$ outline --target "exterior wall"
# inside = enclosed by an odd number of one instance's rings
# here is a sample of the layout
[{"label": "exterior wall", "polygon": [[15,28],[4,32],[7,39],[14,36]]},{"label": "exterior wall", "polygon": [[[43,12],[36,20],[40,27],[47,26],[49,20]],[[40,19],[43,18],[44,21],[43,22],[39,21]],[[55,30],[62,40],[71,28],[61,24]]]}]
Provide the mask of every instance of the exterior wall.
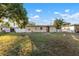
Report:
[{"label": "exterior wall", "polygon": [[[31,27],[27,27],[24,29],[16,28],[15,31],[18,32],[47,32],[48,28],[49,27],[43,26],[29,26]],[[75,27],[76,26],[64,26],[61,28],[61,32],[75,32],[75,30],[79,30],[79,26]],[[51,26],[49,28],[49,32],[56,32],[56,28]],[[42,28],[41,29],[41,27],[42,27]]]},{"label": "exterior wall", "polygon": [[75,27],[74,26],[70,26],[70,32],[75,32]]},{"label": "exterior wall", "polygon": [[1,30],[4,30],[6,32],[10,32],[10,28],[4,28]]},{"label": "exterior wall", "polygon": [[[31,27],[33,26],[29,27],[24,28],[26,29],[14,28],[16,32],[47,32],[47,27],[36,27],[38,26],[34,27],[35,26]],[[4,28],[2,29],[6,32],[10,32],[10,29],[8,28]]]},{"label": "exterior wall", "polygon": [[61,28],[62,32],[68,32],[70,30],[68,26],[64,26]]},{"label": "exterior wall", "polygon": [[33,31],[36,32],[34,31],[39,32],[46,32],[47,28],[48,27],[35,27],[37,28]]},{"label": "exterior wall", "polygon": [[75,27],[73,26],[65,26],[61,28],[62,32],[75,32]]},{"label": "exterior wall", "polygon": [[[45,26],[38,26],[34,27],[26,27],[26,32],[47,32],[48,28]],[[49,32],[56,32],[56,29],[53,27],[49,27]]]},{"label": "exterior wall", "polygon": [[[47,32],[48,28],[47,26],[29,26],[24,29],[16,28],[15,27],[15,31],[18,32]],[[61,28],[61,32],[73,32],[74,34],[75,30],[78,31],[79,31],[79,26],[73,26],[75,25],[71,26],[64,26]],[[49,32],[56,32],[56,28],[51,26],[49,26]],[[6,29],[6,32],[10,32],[9,29]],[[42,27],[42,28],[41,29],[41,27]],[[60,32],[60,31],[59,30],[59,32]]]},{"label": "exterior wall", "polygon": [[24,29],[16,28],[15,31],[18,32],[26,32],[26,29]]},{"label": "exterior wall", "polygon": [[50,27],[50,32],[56,32],[56,28],[54,27]]},{"label": "exterior wall", "polygon": [[27,32],[46,32],[46,27],[41,27],[43,28],[39,27],[26,27]]}]

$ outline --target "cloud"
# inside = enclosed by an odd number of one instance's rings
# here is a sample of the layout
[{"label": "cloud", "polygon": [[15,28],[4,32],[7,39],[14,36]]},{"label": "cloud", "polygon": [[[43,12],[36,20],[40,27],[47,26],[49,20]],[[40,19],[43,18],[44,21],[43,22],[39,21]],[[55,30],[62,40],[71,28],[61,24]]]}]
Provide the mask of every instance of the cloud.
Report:
[{"label": "cloud", "polygon": [[60,14],[58,15],[64,18],[69,18],[73,15],[67,14]]},{"label": "cloud", "polygon": [[40,13],[41,12],[43,11],[40,9],[36,9],[35,11]]},{"label": "cloud", "polygon": [[74,14],[70,17],[73,18],[79,18],[79,12]]},{"label": "cloud", "polygon": [[66,9],[65,12],[69,12],[70,10],[71,9]]},{"label": "cloud", "polygon": [[36,19],[40,18],[39,15],[36,15],[31,18]]},{"label": "cloud", "polygon": [[27,20],[32,21],[30,18]]},{"label": "cloud", "polygon": [[79,19],[79,13],[75,13],[73,14],[69,15],[71,14],[61,14],[59,15],[65,18],[75,19]]},{"label": "cloud", "polygon": [[73,23],[79,23],[79,12],[72,14],[62,13],[58,14],[61,18],[65,19],[65,21]]},{"label": "cloud", "polygon": [[54,14],[60,14],[60,13],[55,11]]},{"label": "cloud", "polygon": [[34,21],[39,20],[40,16],[38,15],[37,15],[30,17],[29,20],[30,21],[36,20]]},{"label": "cloud", "polygon": [[51,21],[44,19],[42,21],[40,20],[36,22],[36,25],[50,25],[50,23]]},{"label": "cloud", "polygon": [[34,14],[29,14],[32,16]]}]

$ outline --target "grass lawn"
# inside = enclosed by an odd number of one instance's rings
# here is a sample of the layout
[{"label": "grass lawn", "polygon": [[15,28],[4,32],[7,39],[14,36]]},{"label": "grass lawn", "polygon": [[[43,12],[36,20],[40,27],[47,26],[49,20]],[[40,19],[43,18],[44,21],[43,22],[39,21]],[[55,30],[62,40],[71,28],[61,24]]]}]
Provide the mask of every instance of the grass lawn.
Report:
[{"label": "grass lawn", "polygon": [[67,33],[30,33],[29,35],[32,41],[33,47],[33,51],[32,55],[42,55],[40,56],[44,55],[45,57],[45,55],[50,56],[63,56],[61,55],[65,56],[78,55],[79,55],[79,41],[74,40],[71,36],[71,34],[72,34],[78,37],[79,39],[78,35],[79,37],[79,34]]},{"label": "grass lawn", "polygon": [[74,37],[70,36],[73,35],[77,38],[79,39],[79,34],[73,33],[0,33],[0,55],[23,55],[23,56],[27,55],[38,56],[68,56],[75,55],[73,56],[77,55],[75,56],[79,55],[79,41],[72,38]]},{"label": "grass lawn", "polygon": [[3,56],[13,56],[24,55],[22,56],[26,55],[30,55],[32,51],[32,48],[31,41],[28,35],[25,35],[17,33],[1,33],[0,36],[0,55]]}]

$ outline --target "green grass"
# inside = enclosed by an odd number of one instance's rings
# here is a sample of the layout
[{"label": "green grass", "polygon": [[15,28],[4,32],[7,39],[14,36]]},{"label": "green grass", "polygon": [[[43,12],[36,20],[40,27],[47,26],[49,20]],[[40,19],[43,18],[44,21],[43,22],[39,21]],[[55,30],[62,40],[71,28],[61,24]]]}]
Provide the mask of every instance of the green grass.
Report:
[{"label": "green grass", "polygon": [[76,35],[78,34],[69,33],[65,33],[67,35],[65,36],[64,37],[64,33],[31,33],[29,35],[33,43],[34,47],[32,47],[37,49],[33,49],[33,51],[32,55],[39,55],[37,56],[42,55],[46,56],[44,55],[51,56],[53,55],[54,56],[63,56],[61,55],[65,56],[74,55],[79,55],[79,42],[75,40],[71,37],[71,34]]},{"label": "green grass", "polygon": [[[79,41],[73,39],[71,35],[71,34],[75,36],[79,39],[79,34],[74,33],[0,33],[0,55],[4,55],[4,56],[9,55],[13,55],[14,56],[15,55],[16,56],[18,55],[21,56],[19,55],[24,56],[30,55],[35,56],[71,56],[75,55],[73,56],[77,55],[75,56],[79,55]],[[65,36],[63,35],[65,34]]]}]

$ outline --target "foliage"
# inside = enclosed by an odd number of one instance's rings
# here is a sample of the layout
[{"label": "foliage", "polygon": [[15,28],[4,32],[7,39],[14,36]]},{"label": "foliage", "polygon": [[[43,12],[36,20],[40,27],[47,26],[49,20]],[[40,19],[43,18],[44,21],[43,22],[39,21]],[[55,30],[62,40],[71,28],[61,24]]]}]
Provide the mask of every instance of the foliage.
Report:
[{"label": "foliage", "polygon": [[61,27],[64,23],[64,19],[56,19],[54,22],[53,26],[57,27],[55,28],[57,29],[61,29]]},{"label": "foliage", "polygon": [[5,17],[5,18],[9,18],[10,21],[11,19],[14,23],[16,20],[16,22],[20,28],[24,28],[28,22],[27,12],[26,11],[24,7],[23,8],[23,4],[17,3],[12,3],[14,4],[8,3],[1,3],[0,6],[0,18]]},{"label": "foliage", "polygon": [[3,21],[4,20],[0,19],[0,23],[3,23]]},{"label": "foliage", "polygon": [[10,28],[10,24],[7,22],[6,21],[4,25],[6,25],[4,26],[8,28],[9,26]]}]

